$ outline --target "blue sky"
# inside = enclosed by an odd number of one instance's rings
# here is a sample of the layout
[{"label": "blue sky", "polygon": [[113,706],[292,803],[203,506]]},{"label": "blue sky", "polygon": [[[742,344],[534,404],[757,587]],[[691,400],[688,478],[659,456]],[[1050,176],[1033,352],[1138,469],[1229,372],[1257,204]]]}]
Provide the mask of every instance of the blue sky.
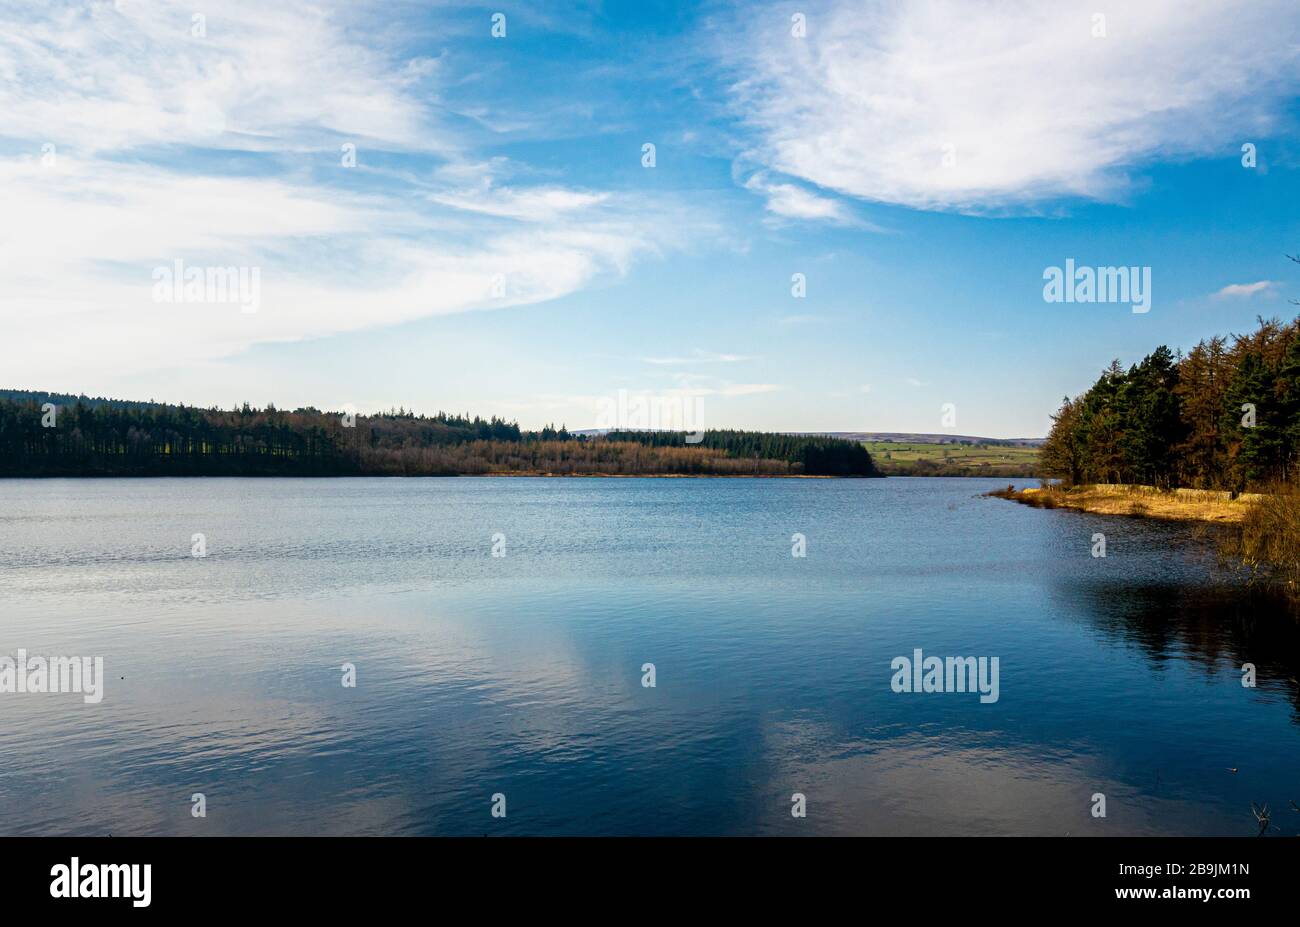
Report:
[{"label": "blue sky", "polygon": [[[1292,2],[1095,4],[1105,21],[1076,3],[491,4],[487,7],[410,3],[121,3],[0,4],[0,385],[204,404],[443,409],[594,428],[601,402],[618,393],[695,401],[708,427],[953,432],[1004,437],[1044,435],[1061,396],[1080,392],[1114,356],[1131,363],[1161,343],[1184,348],[1209,335],[1248,329],[1257,315],[1291,315],[1300,287],[1298,216],[1300,24]],[[1120,303],[1045,303],[1043,270],[1065,263],[1151,267],[1152,307],[1143,315]],[[153,274],[179,260],[186,266],[257,268],[257,311],[222,301],[160,302]],[[806,297],[791,296],[794,273],[805,275]],[[942,424],[943,404],[956,405],[956,424]],[[655,166],[643,166],[644,143],[655,144]],[[504,15],[505,36],[492,36],[493,14]],[[1255,145],[1255,166],[1242,166],[1245,143]]]}]

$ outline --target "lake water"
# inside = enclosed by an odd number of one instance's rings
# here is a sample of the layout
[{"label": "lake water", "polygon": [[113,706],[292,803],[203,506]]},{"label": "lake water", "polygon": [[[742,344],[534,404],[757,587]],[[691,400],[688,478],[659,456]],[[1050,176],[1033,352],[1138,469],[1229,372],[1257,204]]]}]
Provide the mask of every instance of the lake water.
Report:
[{"label": "lake water", "polygon": [[[1282,835],[1300,832],[1300,733],[1297,625],[1279,606],[1213,579],[1214,559],[1192,530],[1166,524],[1033,509],[979,495],[1007,481],[958,479],[819,480],[459,478],[455,479],[0,480],[0,654],[103,656],[106,679],[102,703],[87,705],[79,694],[0,693],[0,832],[12,834],[833,834],[1254,835],[1251,802],[1268,803]],[[926,655],[999,657],[999,700],[982,704],[977,693],[894,693],[891,661],[920,647]],[[1242,662],[1257,666],[1257,687],[1242,687]],[[793,793],[806,796],[806,818],[791,816]],[[792,557],[792,534],[806,536],[806,558]],[[1095,532],[1106,534],[1107,557],[1092,557]],[[206,818],[191,815],[193,794],[205,795]],[[356,666],[356,687],[343,687],[343,663]],[[194,534],[205,535],[206,557],[192,557]],[[1105,795],[1106,817],[1093,817],[1094,793]],[[644,663],[654,663],[655,687],[642,686]],[[495,794],[505,795],[506,817],[492,817]]]}]

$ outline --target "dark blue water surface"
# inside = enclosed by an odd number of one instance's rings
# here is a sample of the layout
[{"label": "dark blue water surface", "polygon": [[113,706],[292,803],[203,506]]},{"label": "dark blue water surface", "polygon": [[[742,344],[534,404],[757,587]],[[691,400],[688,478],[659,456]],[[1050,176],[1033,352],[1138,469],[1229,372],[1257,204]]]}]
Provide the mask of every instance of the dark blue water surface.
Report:
[{"label": "dark blue water surface", "polygon": [[[0,694],[0,831],[13,834],[1229,834],[1255,834],[1251,802],[1270,804],[1278,835],[1300,832],[1300,734],[1297,625],[1282,607],[1219,577],[1207,541],[1185,526],[1033,509],[979,496],[1000,481],[951,479],[823,480],[454,478],[297,480],[255,479],[0,481],[0,653],[103,656],[108,680],[102,704],[63,694]],[[971,693],[894,693],[890,662],[919,648],[927,655],[999,657],[999,701],[987,705]],[[1242,662],[1256,664],[1258,687],[1242,687]],[[793,533],[806,536],[807,557],[791,557]],[[807,817],[791,816],[793,793],[806,795]],[[207,817],[191,816],[193,793],[206,795]],[[193,534],[206,535],[207,557],[191,557]],[[356,688],[341,685],[343,663],[357,666]],[[1107,557],[1091,556],[1096,532],[1106,534]],[[654,663],[657,686],[642,686],[642,664]],[[506,817],[491,816],[495,793],[506,796]],[[1092,816],[1097,792],[1106,795],[1106,818]],[[504,535],[504,557],[492,557],[493,535]]]}]

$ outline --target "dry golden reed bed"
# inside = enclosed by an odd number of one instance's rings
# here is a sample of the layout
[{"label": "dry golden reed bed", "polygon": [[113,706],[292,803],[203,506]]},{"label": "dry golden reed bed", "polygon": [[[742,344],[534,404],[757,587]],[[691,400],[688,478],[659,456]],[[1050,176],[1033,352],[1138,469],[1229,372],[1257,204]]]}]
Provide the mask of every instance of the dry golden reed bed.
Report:
[{"label": "dry golden reed bed", "polygon": [[1180,489],[1166,491],[1147,486],[1108,484],[1076,486],[1070,489],[1035,487],[994,491],[991,495],[1043,508],[1068,508],[1096,514],[1147,517],[1174,520],[1225,523],[1236,523],[1242,521],[1255,503],[1265,498],[1262,494],[1244,493],[1233,497],[1230,493],[1210,490]]},{"label": "dry golden reed bed", "polygon": [[1252,583],[1260,581],[1286,593],[1300,608],[1300,487],[1277,482],[1268,493],[1245,493],[1234,496],[1226,492],[1184,489],[1164,491],[1142,486],[1094,485],[1071,488],[1043,487],[1016,490],[1013,486],[986,494],[1042,508],[1065,508],[1105,515],[1134,516],[1222,525],[1214,533],[1221,560],[1245,569]]}]

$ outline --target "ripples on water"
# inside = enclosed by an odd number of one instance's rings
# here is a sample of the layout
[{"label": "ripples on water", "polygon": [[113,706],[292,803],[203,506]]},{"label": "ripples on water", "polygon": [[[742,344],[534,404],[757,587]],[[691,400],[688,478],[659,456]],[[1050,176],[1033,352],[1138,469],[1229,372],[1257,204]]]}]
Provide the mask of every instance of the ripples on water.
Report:
[{"label": "ripples on water", "polygon": [[[103,704],[85,706],[77,696],[0,695],[0,829],[7,833],[143,834],[628,834],[1252,834],[1251,800],[1283,810],[1300,797],[1296,623],[1280,604],[1228,584],[1195,531],[1168,524],[1039,510],[979,497],[998,480],[462,479],[0,481],[0,653],[103,655],[108,679]],[[1000,701],[986,706],[975,695],[893,694],[889,661],[919,646],[928,654],[999,656]],[[1241,687],[1241,662],[1257,664],[1259,688]],[[791,793],[807,795],[808,818],[791,818]],[[208,818],[190,817],[192,793],[207,795]],[[1107,534],[1108,557],[1090,557],[1093,532]],[[1093,792],[1107,794],[1107,819],[1091,818]],[[190,557],[192,533],[206,534],[208,557]],[[792,533],[807,535],[807,558],[791,558]],[[507,795],[507,818],[489,816],[494,792]],[[357,688],[340,686],[342,663],[357,665]],[[656,664],[657,688],[640,686],[644,662]],[[506,535],[506,557],[490,557],[492,534]]]}]

